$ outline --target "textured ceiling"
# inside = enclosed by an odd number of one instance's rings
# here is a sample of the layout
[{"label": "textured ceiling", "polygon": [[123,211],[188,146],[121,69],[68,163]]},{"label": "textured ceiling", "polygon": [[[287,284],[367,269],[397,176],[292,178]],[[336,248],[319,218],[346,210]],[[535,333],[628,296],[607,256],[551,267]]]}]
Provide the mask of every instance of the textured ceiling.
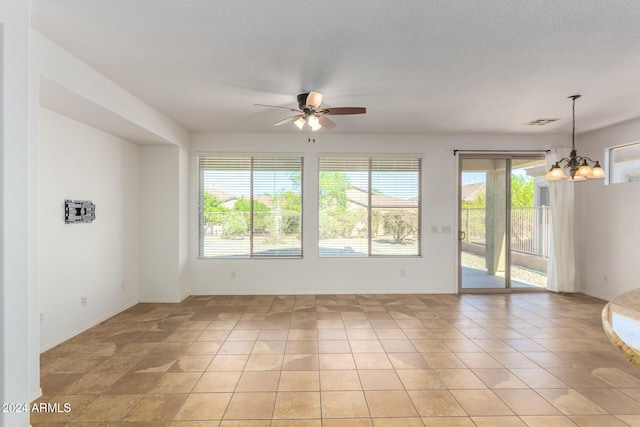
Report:
[{"label": "textured ceiling", "polygon": [[[494,0],[391,1],[385,0],[270,1],[258,0],[32,0],[32,27],[144,101],[192,131],[241,132],[300,132],[291,123],[274,129],[271,124],[288,116],[288,111],[253,108],[254,103],[296,107],[296,94],[313,90],[324,92],[324,107],[365,106],[367,115],[334,117],[337,128],[319,132],[352,133],[510,133],[570,132],[571,104],[567,97],[577,92],[583,95],[576,105],[578,133],[640,116],[640,0],[538,0],[534,1]],[[558,122],[540,127],[523,125],[537,118],[560,118]]]}]

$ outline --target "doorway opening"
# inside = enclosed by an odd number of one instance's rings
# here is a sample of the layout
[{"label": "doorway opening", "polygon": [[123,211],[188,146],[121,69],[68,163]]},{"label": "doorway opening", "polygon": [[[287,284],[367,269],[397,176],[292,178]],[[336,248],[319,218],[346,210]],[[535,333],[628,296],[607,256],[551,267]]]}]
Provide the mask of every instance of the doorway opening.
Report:
[{"label": "doorway opening", "polygon": [[460,154],[459,165],[459,292],[492,292],[514,290],[546,290],[549,251],[551,215],[549,201],[548,185],[544,177],[547,169],[544,155],[482,155]]}]

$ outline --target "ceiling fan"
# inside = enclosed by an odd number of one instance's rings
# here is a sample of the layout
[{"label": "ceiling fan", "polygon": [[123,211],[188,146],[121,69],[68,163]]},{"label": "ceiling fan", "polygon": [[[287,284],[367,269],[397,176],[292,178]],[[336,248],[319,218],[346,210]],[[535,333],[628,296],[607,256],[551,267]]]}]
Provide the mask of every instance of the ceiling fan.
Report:
[{"label": "ceiling fan", "polygon": [[336,127],[335,123],[325,116],[331,115],[366,114],[366,108],[362,107],[340,107],[320,108],[323,98],[323,94],[316,91],[311,91],[297,95],[298,109],[294,108],[276,106],[261,104],[254,104],[254,106],[282,109],[297,113],[297,114],[277,122],[272,125],[277,126],[292,122],[301,130],[306,123],[314,132],[322,127],[329,129]]}]

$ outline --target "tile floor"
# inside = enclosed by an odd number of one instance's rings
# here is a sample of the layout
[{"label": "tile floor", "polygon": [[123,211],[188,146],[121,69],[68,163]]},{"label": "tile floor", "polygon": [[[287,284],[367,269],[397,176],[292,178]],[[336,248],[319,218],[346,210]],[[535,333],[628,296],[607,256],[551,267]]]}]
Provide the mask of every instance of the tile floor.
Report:
[{"label": "tile floor", "polygon": [[640,425],[640,374],[615,351],[602,332],[600,314],[605,302],[585,296],[563,296],[544,292],[507,295],[340,295],[296,296],[193,296],[179,304],[139,304],[41,355],[41,382],[44,394],[37,403],[69,403],[71,412],[32,414],[32,426],[235,426],[264,427],[322,426],[326,427],[439,426],[608,426]]}]

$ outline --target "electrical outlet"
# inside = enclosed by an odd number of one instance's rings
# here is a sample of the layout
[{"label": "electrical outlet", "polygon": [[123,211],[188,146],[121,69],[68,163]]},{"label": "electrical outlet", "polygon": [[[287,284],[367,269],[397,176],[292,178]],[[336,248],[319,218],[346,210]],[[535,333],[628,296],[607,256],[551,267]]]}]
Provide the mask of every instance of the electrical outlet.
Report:
[{"label": "electrical outlet", "polygon": [[608,283],[608,275],[604,275],[603,281],[604,283]]},{"label": "electrical outlet", "polygon": [[44,314],[42,311],[39,315],[39,319],[41,325],[42,324],[44,323]]},{"label": "electrical outlet", "polygon": [[81,299],[81,306],[86,306],[88,301],[86,296],[82,296]]},{"label": "electrical outlet", "polygon": [[125,283],[123,280],[121,283],[120,289],[121,291],[125,291]]},{"label": "electrical outlet", "polygon": [[401,271],[400,269],[400,276],[401,278],[405,278],[406,276],[406,272],[403,268]]},{"label": "electrical outlet", "polygon": [[236,271],[231,271],[231,278],[234,279],[236,278]]}]

